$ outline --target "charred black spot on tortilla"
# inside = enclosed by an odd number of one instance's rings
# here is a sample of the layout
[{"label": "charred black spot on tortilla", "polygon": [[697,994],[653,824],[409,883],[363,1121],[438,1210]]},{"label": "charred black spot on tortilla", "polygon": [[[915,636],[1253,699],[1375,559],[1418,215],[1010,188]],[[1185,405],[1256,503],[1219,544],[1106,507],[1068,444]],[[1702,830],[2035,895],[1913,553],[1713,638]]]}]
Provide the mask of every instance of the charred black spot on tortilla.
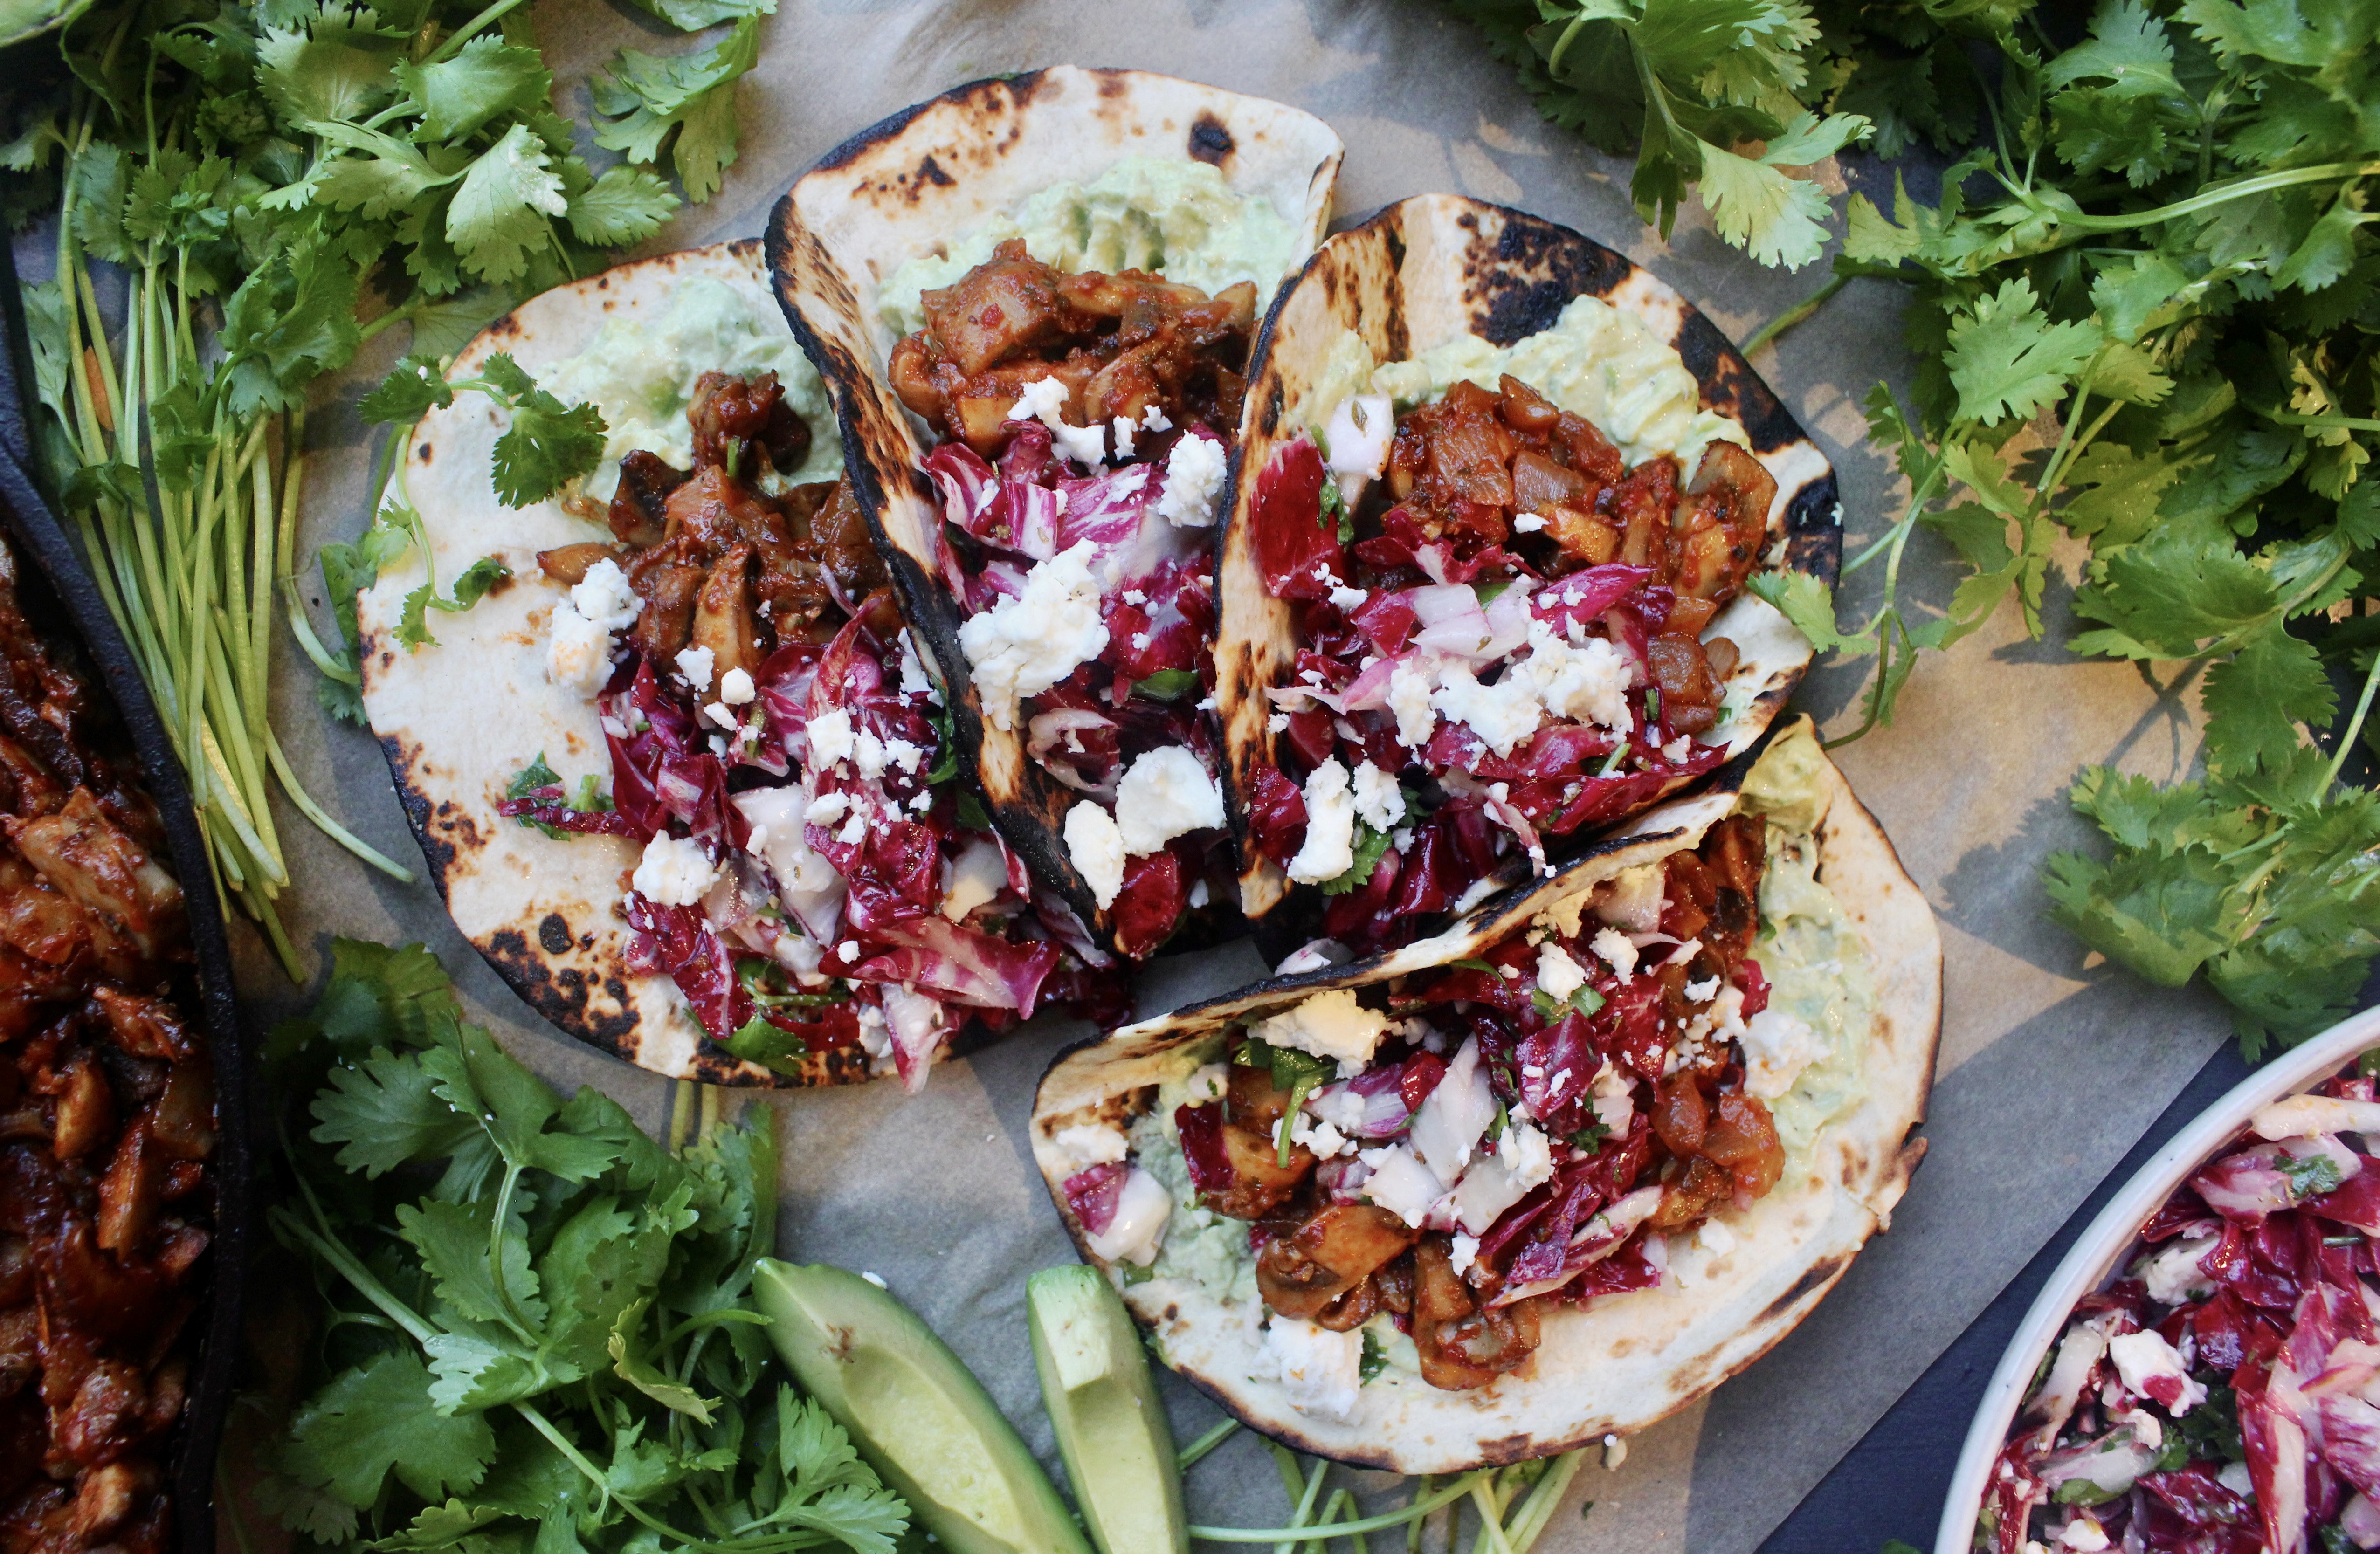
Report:
[{"label": "charred black spot on tortilla", "polygon": [[1544,1449],[1535,1437],[1524,1433],[1482,1441],[1479,1446],[1483,1463],[1500,1466],[1532,1459],[1544,1453]]},{"label": "charred black spot on tortilla", "polygon": [[1806,483],[1790,498],[1783,519],[1787,537],[1786,562],[1790,568],[1832,581],[1839,572],[1842,541],[1842,531],[1834,516],[1840,502],[1836,479],[1831,469],[1819,479]]},{"label": "charred black spot on tortilla", "polygon": [[539,929],[540,942],[549,953],[558,954],[566,953],[572,945],[572,936],[565,918],[560,913],[550,913],[543,917]]},{"label": "charred black spot on tortilla", "polygon": [[1756,453],[1771,453],[1803,438],[1803,433],[1771,389],[1755,373],[1745,359],[1706,317],[1689,306],[1685,310],[1674,345],[1686,367],[1696,379],[1706,404],[1742,421]]},{"label": "charred black spot on tortilla", "polygon": [[595,936],[591,931],[581,936],[577,941],[578,947],[583,950],[591,950],[595,941]]},{"label": "charred black spot on tortilla", "polygon": [[419,751],[408,750],[403,741],[393,735],[382,736],[380,742],[398,792],[398,796],[423,853],[443,902],[447,893],[447,872],[455,856],[455,847],[431,834],[430,803],[412,777]]},{"label": "charred black spot on tortilla", "polygon": [[941,166],[932,154],[929,153],[922,160],[917,169],[917,178],[923,183],[944,188],[953,187],[955,181]]},{"label": "charred black spot on tortilla", "polygon": [[588,986],[589,978],[577,967],[565,965],[554,973],[557,982],[565,987],[576,989]]},{"label": "charred black spot on tortilla", "polygon": [[419,462],[427,465],[432,461],[432,447],[431,443],[425,441],[420,444],[418,456]]},{"label": "charred black spot on tortilla", "polygon": [[1265,400],[1258,427],[1263,435],[1269,438],[1276,435],[1285,406],[1285,387],[1277,378]]},{"label": "charred black spot on tortilla", "polygon": [[1188,138],[1188,154],[1195,161],[1219,166],[1235,151],[1235,143],[1230,131],[1211,112],[1202,110],[1191,127]]},{"label": "charred black spot on tortilla", "polygon": [[1760,1314],[1744,1326],[1748,1329],[1757,1329],[1768,1323],[1788,1318],[1799,1303],[1825,1291],[1850,1265],[1853,1253],[1844,1252],[1825,1257],[1805,1269],[1791,1287],[1768,1305]]},{"label": "charred black spot on tortilla", "polygon": [[517,335],[521,328],[516,314],[508,312],[487,326],[485,333],[491,335],[507,337]]}]

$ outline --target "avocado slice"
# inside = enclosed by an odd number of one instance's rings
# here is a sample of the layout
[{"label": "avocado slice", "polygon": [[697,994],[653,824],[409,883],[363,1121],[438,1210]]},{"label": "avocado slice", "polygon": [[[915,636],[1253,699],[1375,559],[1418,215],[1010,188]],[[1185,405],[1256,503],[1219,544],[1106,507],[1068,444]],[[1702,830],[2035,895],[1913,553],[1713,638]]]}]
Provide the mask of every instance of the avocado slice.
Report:
[{"label": "avocado slice", "polygon": [[919,1526],[936,1536],[948,1554],[1092,1554],[1048,1475],[971,1372],[920,1318],[889,1293],[845,1269],[761,1259],[752,1287],[776,1350],[804,1389],[844,1426],[860,1453],[908,1503]]},{"label": "avocado slice", "polygon": [[1026,1283],[1031,1338],[1042,1393],[1084,1521],[1100,1554],[1187,1554],[1188,1537],[1175,1447],[1135,1326],[1117,1292],[1101,1272],[1086,1265],[1039,1269]]}]

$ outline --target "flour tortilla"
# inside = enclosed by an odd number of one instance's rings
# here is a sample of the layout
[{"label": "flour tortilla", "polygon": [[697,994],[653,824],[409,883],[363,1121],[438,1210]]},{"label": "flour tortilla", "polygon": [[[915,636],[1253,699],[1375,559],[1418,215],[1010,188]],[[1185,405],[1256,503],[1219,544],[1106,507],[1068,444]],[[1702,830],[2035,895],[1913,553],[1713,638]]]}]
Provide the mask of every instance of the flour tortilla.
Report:
[{"label": "flour tortilla", "polygon": [[[1218,566],[1217,713],[1224,733],[1227,808],[1241,854],[1241,908],[1253,924],[1287,904],[1280,921],[1259,927],[1259,941],[1287,947],[1310,935],[1323,899],[1315,886],[1295,887],[1248,843],[1247,799],[1256,769],[1274,761],[1269,690],[1294,681],[1296,646],[1290,603],[1268,593],[1255,560],[1251,514],[1257,477],[1279,448],[1326,419],[1334,407],[1306,397],[1345,332],[1360,334],[1378,362],[1410,359],[1469,334],[1503,346],[1555,324],[1564,306],[1580,295],[1598,296],[1672,345],[1699,384],[1702,406],[1742,422],[1755,454],[1778,481],[1763,568],[1808,574],[1832,589],[1842,542],[1835,476],[1828,461],[1741,355],[1691,303],[1623,256],[1570,229],[1519,212],[1453,195],[1422,195],[1390,206],[1360,226],[1331,237],[1276,300],[1260,334],[1250,372],[1248,424],[1233,461],[1230,509]],[[1747,594],[1729,603],[1704,635],[1730,637],[1742,655],[1728,687],[1749,702],[1726,741],[1730,758],[1751,747],[1777,717],[1814,656],[1810,643],[1775,609]],[[1575,837],[1546,839],[1556,861],[1578,848]],[[1680,778],[1661,797],[1694,781]]]},{"label": "flour tortilla", "polygon": [[1062,1128],[1098,1121],[1127,1126],[1193,1050],[1200,1062],[1218,1057],[1235,1016],[1262,1017],[1323,989],[1364,986],[1465,957],[1521,929],[1546,907],[1629,868],[1690,847],[1730,811],[1754,751],[1715,774],[1708,790],[1645,812],[1538,887],[1481,910],[1436,937],[1354,966],[1276,979],[1072,1049],[1052,1064],[1037,1095],[1030,1132],[1037,1162],[1084,1260],[1108,1272],[1167,1362],[1250,1427],[1308,1452],[1402,1474],[1443,1473],[1538,1457],[1640,1430],[1694,1402],[1762,1355],[1815,1307],[1872,1233],[1886,1228],[1925,1146],[1911,1133],[1922,1120],[1939,1035],[1941,951],[1932,914],[1879,827],[1830,765],[1821,776],[1829,805],[1818,827],[1819,872],[1867,944],[1876,973],[1879,1018],[1866,1058],[1868,1096],[1821,1131],[1802,1172],[1726,1222],[1738,1244],[1682,1288],[1672,1285],[1547,1311],[1541,1346],[1528,1365],[1475,1391],[1441,1391],[1394,1367],[1361,1389],[1354,1414],[1344,1422],[1297,1412],[1279,1381],[1264,1378],[1252,1313],[1184,1279],[1152,1279],[1128,1285],[1089,1251],[1087,1233],[1063,1203],[1062,1181],[1081,1166],[1054,1142]]},{"label": "flour tortilla", "polygon": [[[868,1079],[868,1059],[855,1048],[804,1058],[795,1077],[735,1059],[707,1039],[669,977],[633,975],[623,961],[630,930],[617,910],[641,851],[634,841],[597,835],[546,836],[496,812],[509,782],[540,752],[565,780],[611,769],[595,703],[547,680],[545,632],[552,608],[567,591],[539,570],[538,551],[611,536],[603,523],[573,516],[552,500],[516,511],[502,505],[491,487],[492,447],[509,421],[485,396],[468,393],[421,419],[403,450],[409,493],[427,530],[442,588],[483,555],[498,555],[514,576],[467,613],[428,616],[436,645],[407,651],[395,637],[404,597],[424,580],[422,556],[412,552],[358,594],[363,701],[436,884],[458,929],[526,1002],[565,1033],[657,1074],[720,1085],[809,1086]],[[756,318],[772,318],[758,241],[743,240],[640,261],[542,294],[486,328],[455,359],[454,375],[471,376],[491,353],[505,351],[534,376],[587,349],[614,318],[665,317],[684,282],[713,276],[749,296]]]},{"label": "flour tortilla", "polygon": [[803,176],[775,209],[766,242],[774,287],[797,336],[821,373],[837,411],[855,490],[902,592],[905,610],[952,686],[965,688],[952,703],[953,734],[978,771],[994,822],[1040,881],[1061,892],[1099,941],[1110,940],[1109,926],[1062,842],[1062,819],[1078,795],[1047,777],[1026,756],[1021,732],[988,727],[956,634],[965,613],[938,569],[941,502],[924,471],[925,434],[888,386],[883,366],[897,339],[877,311],[879,286],[904,265],[1061,180],[1087,183],[1125,156],[1201,161],[1216,166],[1234,191],[1262,196],[1299,230],[1301,258],[1322,239],[1343,147],[1320,119],[1279,103],[1148,72],[1062,67],[960,87],[862,131]]}]

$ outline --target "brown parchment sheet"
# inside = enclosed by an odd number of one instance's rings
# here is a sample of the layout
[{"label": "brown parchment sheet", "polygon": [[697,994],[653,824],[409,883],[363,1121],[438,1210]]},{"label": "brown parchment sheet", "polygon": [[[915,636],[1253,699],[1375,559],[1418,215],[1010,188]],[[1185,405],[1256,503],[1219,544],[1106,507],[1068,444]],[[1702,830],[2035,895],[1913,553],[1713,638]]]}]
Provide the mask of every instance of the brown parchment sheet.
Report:
[{"label": "brown parchment sheet", "polygon": [[[2165,781],[2187,772],[2198,743],[2178,695],[2133,666],[2072,661],[2003,613],[1987,629],[1918,671],[1894,724],[1838,755],[1940,917],[1946,953],[1945,1026],[1925,1160],[1894,1220],[1805,1326],[1709,1400],[1632,1440],[1619,1467],[1590,1463],[1541,1545],[1550,1554],[1671,1549],[1752,1550],[2028,1259],[2195,1072],[2227,1028],[2212,995],[2158,990],[2098,963],[2044,917],[2041,858],[2088,839],[2062,795],[2080,766],[2102,760]],[[1640,224],[1626,199],[1628,165],[1546,124],[1475,31],[1427,0],[1274,5],[1158,0],[1125,6],[972,3],[945,6],[785,1],[741,91],[742,155],[711,204],[686,212],[644,252],[759,233],[771,205],[812,161],[856,131],[915,101],[978,76],[1060,62],[1149,67],[1281,99],[1325,116],[1347,143],[1339,225],[1408,194],[1447,189],[1515,205],[1584,230],[1660,274],[1739,339],[1822,283],[1825,271],[1767,272],[1718,240],[1693,208],[1664,244]],[[1082,1026],[1044,1019],[936,1074],[916,1099],[891,1084],[759,1099],[781,1133],[783,1253],[877,1272],[951,1342],[1057,1473],[1022,1322],[1026,1274],[1073,1255],[1031,1162],[1025,1128],[1035,1079]],[[454,972],[472,1012],[558,1085],[601,1087],[658,1132],[666,1124],[670,1085],[569,1042],[521,1004],[452,929],[427,882],[404,886],[367,869],[285,807],[282,827],[297,887],[284,901],[288,928],[319,972],[332,934],[427,941]],[[1893,520],[1907,488],[1865,437],[1858,402],[1876,381],[1906,382],[1897,291],[1862,280],[1755,361],[1838,467],[1850,554]],[[377,745],[318,710],[311,668],[283,638],[273,721],[302,781],[346,825],[395,857],[419,864]],[[300,556],[360,529],[371,437],[353,406],[404,346],[397,330],[313,400]],[[562,79],[558,106],[584,123],[587,74],[624,46],[667,53],[686,46],[620,0],[536,0],[531,18]],[[1193,1520],[1276,1526],[1286,1506],[1273,1462],[1245,1432],[1191,1475]],[[1151,965],[1139,989],[1143,1015],[1256,978],[1263,965],[1244,943]],[[242,926],[243,990],[261,1026],[304,999]],[[1856,726],[1859,669],[1821,664],[1799,699],[1833,734]],[[1903,598],[1944,599],[1948,575],[1921,534],[1902,565]],[[1185,1442],[1221,1416],[1214,1404],[1166,1374],[1168,1409]],[[2064,621],[2074,559],[2063,555],[2047,601],[2055,638]],[[1878,566],[1849,579],[1845,608],[1856,619],[1875,594]],[[48,274],[52,251],[38,235],[18,247],[27,280]],[[1854,164],[1847,176],[1888,195],[1891,171]],[[303,590],[326,628],[319,576],[306,565]],[[1929,1538],[1931,1527],[1876,1527],[1873,1537]]]}]

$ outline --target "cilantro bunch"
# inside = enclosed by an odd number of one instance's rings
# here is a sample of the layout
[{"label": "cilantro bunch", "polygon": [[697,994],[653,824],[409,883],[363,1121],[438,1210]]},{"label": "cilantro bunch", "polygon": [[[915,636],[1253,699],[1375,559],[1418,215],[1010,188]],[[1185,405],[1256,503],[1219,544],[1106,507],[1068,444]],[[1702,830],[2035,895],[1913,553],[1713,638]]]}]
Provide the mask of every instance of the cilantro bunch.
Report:
[{"label": "cilantro bunch", "polygon": [[574,1554],[693,1548],[706,1554],[780,1554],[836,1544],[857,1554],[892,1554],[908,1516],[826,1412],[785,1384],[747,1295],[752,1265],[775,1241],[775,1157],[767,1131],[722,1127],[674,1155],[650,1140],[614,1102],[589,1088],[564,1101],[461,1014],[449,982],[427,951],[338,941],[329,984],[314,1011],[273,1033],[273,1061],[310,1103],[310,1131],[288,1142],[297,1191],[273,1223],[321,1290],[329,1316],[309,1344],[310,1388],[270,1448],[258,1499],[314,1545]]},{"label": "cilantro bunch", "polygon": [[1765,264],[1798,268],[1817,259],[1827,237],[1828,199],[1818,186],[1787,172],[1825,159],[1868,136],[1872,121],[1863,112],[1818,112],[1837,76],[1814,70],[1810,51],[1821,35],[1808,7],[1793,0],[1447,0],[1484,31],[1492,53],[1514,66],[1545,116],[1616,155],[1635,150],[1631,192],[1639,215],[1667,237],[1689,192],[1698,192],[1721,237]]},{"label": "cilantro bunch", "polygon": [[[294,977],[298,962],[273,905],[288,879],[272,806],[273,786],[357,856],[401,880],[410,873],[340,828],[298,785],[265,717],[275,589],[304,651],[334,680],[328,698],[353,711],[353,655],[326,650],[305,620],[293,576],[310,389],[387,328],[404,322],[417,356],[439,360],[519,297],[601,268],[610,249],[652,237],[680,200],[661,175],[674,169],[691,199],[708,198],[735,154],[735,83],[758,55],[758,23],[775,0],[653,0],[655,14],[686,30],[727,27],[715,42],[675,59],[625,55],[600,88],[597,141],[627,156],[600,172],[580,155],[519,0],[100,0],[42,41],[18,47],[0,88],[0,206],[13,225],[55,222],[55,277],[25,289],[42,469],[82,537],[103,591],[131,642],[184,762],[221,885],[257,920]],[[394,555],[407,526],[399,521],[365,540],[352,564]],[[466,605],[493,577],[473,575],[420,607]]]},{"label": "cilantro bunch", "polygon": [[[1855,276],[1882,276],[1909,287],[1908,339],[1918,362],[1910,405],[1877,388],[1866,400],[1872,436],[1892,451],[1912,490],[1902,512],[1843,572],[1882,564],[1882,601],[1863,625],[1839,625],[1825,591],[1802,579],[1754,584],[1821,647],[1876,659],[1861,731],[1887,721],[1919,652],[1956,643],[2011,598],[2037,636],[2053,547],[2065,536],[2087,544],[2072,650],[2138,662],[2194,690],[2204,716],[2204,778],[2163,788],[2100,768],[2082,772],[2071,796],[2108,839],[2104,855],[2060,854],[2047,865],[2054,916],[2096,950],[2166,986],[2203,975],[2230,1003],[2246,1050],[2318,1030],[2351,1006],[2380,942],[2380,799],[2350,775],[2358,747],[2380,748],[2369,714],[2380,675],[2380,257],[2367,208],[2380,173],[2380,12],[2367,0],[2101,0],[2085,29],[2054,44],[2047,14],[1983,10],[1984,56],[1968,56],[1985,138],[1950,167],[1933,206],[1897,189],[1891,213],[1855,195],[1834,278],[1800,315]],[[1898,592],[1910,541],[1920,528],[1946,541],[1962,575],[1945,609],[1921,611]],[[1918,54],[1943,70],[1957,35],[1944,29],[1932,47]]]}]

